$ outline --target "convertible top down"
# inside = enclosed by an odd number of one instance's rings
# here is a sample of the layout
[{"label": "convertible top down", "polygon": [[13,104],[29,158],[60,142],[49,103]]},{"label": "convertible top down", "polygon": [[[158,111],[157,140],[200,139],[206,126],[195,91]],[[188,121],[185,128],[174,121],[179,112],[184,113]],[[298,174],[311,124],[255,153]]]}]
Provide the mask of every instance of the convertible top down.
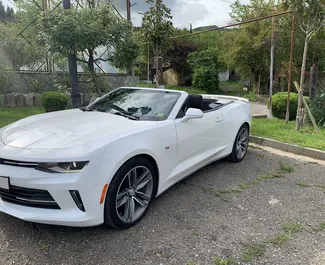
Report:
[{"label": "convertible top down", "polygon": [[104,223],[112,227],[121,229],[133,226],[145,215],[153,198],[157,196],[182,179],[208,164],[219,159],[226,158],[233,162],[241,162],[247,152],[251,119],[250,103],[245,98],[215,95],[190,95],[184,91],[130,87],[121,87],[110,92],[83,108],[40,114],[23,119],[0,129],[0,211],[26,221],[69,226],[94,226]]}]

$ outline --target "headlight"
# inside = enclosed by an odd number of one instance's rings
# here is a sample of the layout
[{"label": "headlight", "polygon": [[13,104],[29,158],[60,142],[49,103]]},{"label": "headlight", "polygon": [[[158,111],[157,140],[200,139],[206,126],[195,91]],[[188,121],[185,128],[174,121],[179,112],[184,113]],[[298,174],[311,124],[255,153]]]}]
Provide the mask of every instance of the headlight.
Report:
[{"label": "headlight", "polygon": [[81,162],[73,162],[53,163],[38,163],[37,167],[35,168],[38,170],[45,171],[51,173],[70,173],[81,172],[84,168],[89,162],[88,161],[85,161]]}]

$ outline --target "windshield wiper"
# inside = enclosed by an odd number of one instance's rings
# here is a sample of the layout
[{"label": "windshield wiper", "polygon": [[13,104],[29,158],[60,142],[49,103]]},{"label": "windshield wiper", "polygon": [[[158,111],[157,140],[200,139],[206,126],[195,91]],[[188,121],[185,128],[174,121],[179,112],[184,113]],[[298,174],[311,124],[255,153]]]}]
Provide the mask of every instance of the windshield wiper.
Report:
[{"label": "windshield wiper", "polygon": [[133,120],[139,120],[139,117],[134,116],[126,114],[122,112],[118,111],[115,110],[115,112],[111,112],[111,114],[122,116]]},{"label": "windshield wiper", "polygon": [[85,112],[89,112],[94,111],[94,109],[87,107],[83,107],[79,108],[81,111]]}]

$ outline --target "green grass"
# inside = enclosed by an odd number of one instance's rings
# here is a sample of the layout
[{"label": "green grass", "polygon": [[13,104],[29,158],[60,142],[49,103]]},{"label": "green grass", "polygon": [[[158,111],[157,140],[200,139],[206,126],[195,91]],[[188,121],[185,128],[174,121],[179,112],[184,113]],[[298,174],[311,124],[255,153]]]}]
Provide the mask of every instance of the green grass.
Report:
[{"label": "green grass", "polygon": [[280,163],[280,170],[283,172],[287,173],[291,173],[295,171],[295,168],[291,165],[283,163]]},{"label": "green grass", "polygon": [[261,136],[259,137],[269,138],[283,142],[293,144],[304,147],[308,147],[325,151],[325,129],[321,130],[321,134],[316,134],[311,126],[306,126],[299,132],[295,130],[295,122],[293,121],[286,123],[282,120],[276,119],[268,120],[270,119],[253,119],[252,123],[251,134],[255,136]]},{"label": "green grass", "polygon": [[0,128],[12,123],[23,118],[33,115],[43,113],[44,111],[45,110],[41,107],[24,107],[20,108],[0,108]]},{"label": "green grass", "polygon": [[282,225],[283,230],[287,233],[290,234],[298,233],[298,232],[302,231],[303,227],[303,225],[298,223],[287,223]]},{"label": "green grass", "polygon": [[232,265],[236,264],[236,260],[235,262],[234,258],[230,257],[231,258],[221,258],[217,257],[213,259],[213,263],[211,264],[216,265]]},{"label": "green grass", "polygon": [[325,222],[323,223],[321,223],[317,226],[313,227],[313,230],[317,232],[325,230]]},{"label": "green grass", "polygon": [[311,185],[303,183],[296,183],[296,185],[303,188],[307,188],[312,187]]},{"label": "green grass", "polygon": [[279,247],[283,246],[286,242],[290,240],[291,238],[290,234],[286,233],[282,233],[284,234],[280,234],[274,237],[267,240],[266,243],[269,243],[275,245]]},{"label": "green grass", "polygon": [[258,257],[262,257],[264,254],[266,250],[266,246],[263,244],[249,244],[244,247],[243,252],[242,260],[245,262],[251,262],[254,258]]}]

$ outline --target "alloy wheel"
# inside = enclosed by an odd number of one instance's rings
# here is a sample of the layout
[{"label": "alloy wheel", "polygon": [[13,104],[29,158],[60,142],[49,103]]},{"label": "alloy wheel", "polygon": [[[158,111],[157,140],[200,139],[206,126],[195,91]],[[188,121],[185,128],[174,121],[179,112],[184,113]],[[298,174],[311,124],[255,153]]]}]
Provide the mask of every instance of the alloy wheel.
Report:
[{"label": "alloy wheel", "polygon": [[116,200],[116,209],[119,219],[125,223],[129,223],[133,222],[139,218],[147,208],[151,200],[152,195],[153,191],[153,178],[152,174],[149,169],[143,166],[135,167],[128,172],[123,179],[118,189]]},{"label": "alloy wheel", "polygon": [[238,159],[242,159],[245,155],[247,151],[248,147],[249,137],[249,133],[247,128],[243,127],[240,131],[237,138],[236,150],[236,154],[238,158]]}]

